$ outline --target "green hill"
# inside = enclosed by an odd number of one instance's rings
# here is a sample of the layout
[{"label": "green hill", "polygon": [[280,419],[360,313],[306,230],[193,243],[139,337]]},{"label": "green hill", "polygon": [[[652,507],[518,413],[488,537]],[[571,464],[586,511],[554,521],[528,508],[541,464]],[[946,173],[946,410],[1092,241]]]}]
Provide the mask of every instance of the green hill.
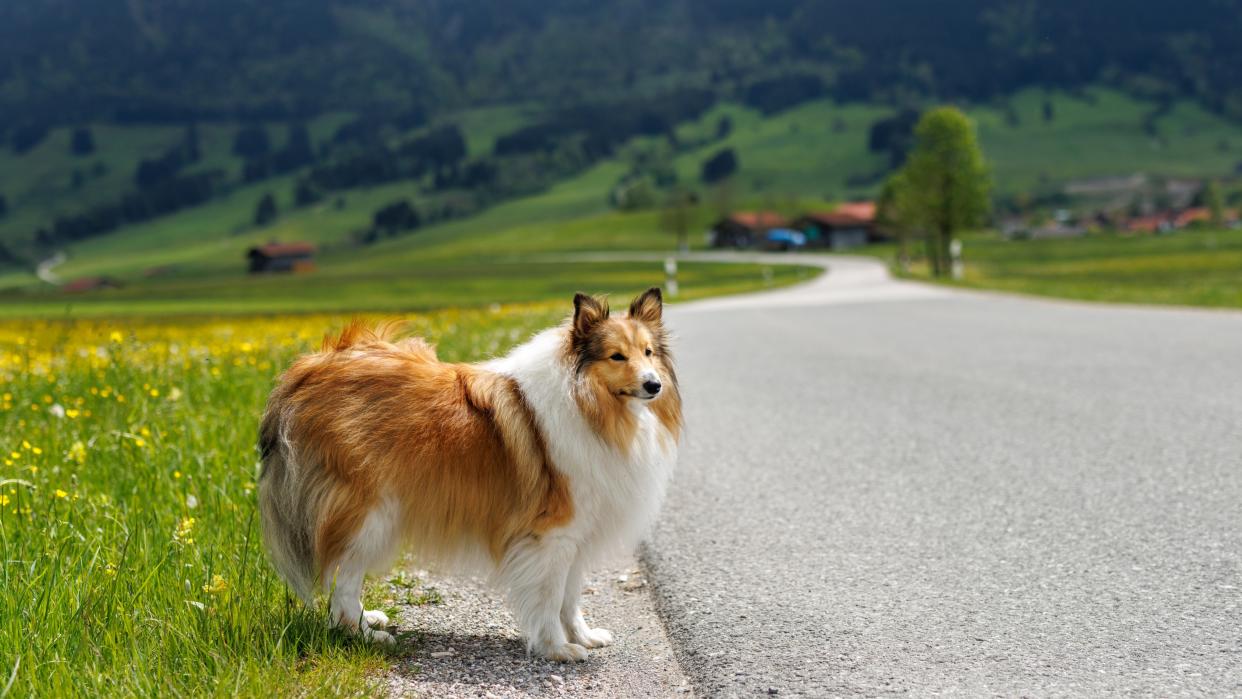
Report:
[{"label": "green hill", "polygon": [[[180,298],[191,306],[253,294],[279,307],[313,306],[314,291],[330,282],[338,299],[378,297],[382,279],[418,278],[401,284],[413,306],[434,302],[417,284],[444,286],[444,277],[428,273],[437,264],[467,277],[486,276],[480,264],[513,265],[538,256],[569,251],[672,249],[673,239],[660,231],[658,207],[626,212],[611,208],[608,196],[619,183],[656,167],[674,172],[677,181],[698,189],[704,195],[696,230],[709,226],[719,194],[699,181],[703,161],[722,149],[733,149],[740,164],[726,203],[734,207],[805,208],[872,194],[890,165],[888,153],[869,147],[874,124],[895,114],[890,108],[816,100],[770,116],[740,105],[719,105],[676,127],[675,148],[666,137],[640,136],[629,140],[609,157],[567,174],[533,194],[492,197],[478,211],[360,246],[356,234],[368,228],[377,209],[405,199],[419,209],[430,209],[459,194],[434,190],[426,176],[330,192],[315,204],[296,207],[293,192],[305,169],[247,184],[239,180],[207,203],[64,246],[69,259],[54,271],[63,279],[103,275],[122,282],[124,290],[68,297],[34,278],[29,268],[0,273],[0,288],[11,302],[89,305],[96,296]],[[1024,91],[1000,103],[971,108],[1000,196],[1054,190],[1066,179],[1143,172],[1159,176],[1229,176],[1242,160],[1242,128],[1187,101],[1165,109],[1106,88],[1074,94]],[[82,166],[69,152],[66,131],[22,156],[5,153],[0,163],[6,184],[24,183],[26,195],[14,201],[0,232],[18,236],[45,213],[111,197],[128,185],[118,173],[181,138],[178,129],[130,127],[98,131],[95,161],[109,163],[105,175],[72,189],[56,185]],[[273,240],[308,240],[320,245],[319,270],[313,277],[248,279],[243,269],[246,248]],[[465,134],[467,158],[490,158],[499,137],[540,120],[540,112],[529,107],[468,110],[452,117]],[[229,152],[237,124],[201,124],[202,158],[194,169],[221,168],[236,178],[244,162]],[[318,119],[310,128],[317,147],[329,140],[348,115]],[[281,214],[268,225],[254,224],[255,205],[270,192]],[[430,126],[387,135],[394,144],[427,133]],[[721,139],[722,118],[730,123]],[[512,274],[509,267],[488,274]],[[40,178],[27,176],[37,166]]]}]

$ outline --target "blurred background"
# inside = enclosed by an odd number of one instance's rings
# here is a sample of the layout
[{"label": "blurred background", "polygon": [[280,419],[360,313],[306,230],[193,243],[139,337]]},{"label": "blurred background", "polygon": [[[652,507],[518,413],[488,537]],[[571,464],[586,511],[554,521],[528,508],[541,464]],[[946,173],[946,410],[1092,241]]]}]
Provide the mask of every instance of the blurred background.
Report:
[{"label": "blurred background", "polygon": [[[882,256],[902,275],[944,277],[951,283],[1087,298],[1242,306],[1242,232],[1236,231],[1242,186],[1242,7],[1232,0],[858,1],[440,0],[214,0],[27,0],[0,4],[0,304],[7,315],[414,309],[557,298],[576,288],[628,289],[665,279],[658,262],[566,262],[570,253],[716,247],[847,251]],[[969,153],[983,165],[969,186],[977,201],[945,231],[898,185],[918,141],[919,118],[942,104],[956,107]],[[794,281],[807,270],[687,262],[679,270],[682,291],[690,296]]]},{"label": "blurred background", "polygon": [[[368,696],[412,687],[425,696],[460,695],[449,684],[500,677],[500,696],[537,686],[562,696],[623,696],[600,670],[633,657],[632,675],[656,683],[677,661],[624,626],[676,629],[698,694],[731,681],[769,696],[808,677],[828,678],[815,695],[948,687],[959,693],[1115,693],[1126,686],[1157,696],[1236,691],[1236,580],[1236,456],[1232,314],[1139,313],[1017,301],[812,305],[677,318],[697,439],[667,513],[681,519],[654,544],[664,625],[618,606],[622,653],[578,671],[531,663],[500,604],[465,605],[460,588],[406,566],[368,586],[366,601],[396,622],[402,646],[392,655],[328,631],[316,609],[297,605],[266,561],[257,528],[255,427],[277,374],[352,316],[402,318],[447,360],[485,360],[566,317],[574,291],[610,292],[616,306],[654,284],[673,302],[797,283],[834,266],[820,291],[850,298],[834,281],[894,275],[933,283],[1079,299],[1242,308],[1242,0],[0,0],[0,543],[6,563],[0,594],[0,696]],[[632,569],[591,582],[614,599],[646,600],[645,579]],[[881,299],[938,296],[922,283]],[[771,570],[799,583],[772,596]]]}]

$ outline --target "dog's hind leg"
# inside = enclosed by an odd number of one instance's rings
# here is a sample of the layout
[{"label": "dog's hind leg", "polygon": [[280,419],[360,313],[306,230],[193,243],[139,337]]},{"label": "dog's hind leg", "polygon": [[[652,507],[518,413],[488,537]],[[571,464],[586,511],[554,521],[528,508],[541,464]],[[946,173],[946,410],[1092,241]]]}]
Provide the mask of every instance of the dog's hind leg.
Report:
[{"label": "dog's hind leg", "polygon": [[361,601],[363,577],[368,572],[385,572],[391,564],[397,550],[398,532],[396,506],[386,502],[368,512],[362,524],[351,536],[336,564],[325,573],[324,583],[330,593],[330,608],[332,623],[355,631],[368,640],[391,644],[396,641],[390,634],[382,630],[390,622],[382,610],[364,610]]},{"label": "dog's hind leg", "polygon": [[560,617],[568,571],[577,555],[577,545],[573,542],[550,536],[531,536],[513,545],[506,555],[500,570],[500,578],[507,590],[510,605],[519,626],[526,635],[528,650],[548,659],[560,661],[584,661],[588,654],[584,646],[569,641]]}]

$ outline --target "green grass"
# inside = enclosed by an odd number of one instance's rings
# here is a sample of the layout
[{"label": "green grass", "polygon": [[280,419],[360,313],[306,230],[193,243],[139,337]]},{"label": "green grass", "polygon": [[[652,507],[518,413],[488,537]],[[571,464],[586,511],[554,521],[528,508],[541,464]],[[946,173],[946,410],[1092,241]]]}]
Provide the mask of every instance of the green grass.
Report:
[{"label": "green grass", "polygon": [[1156,136],[1144,132],[1142,118],[1156,107],[1111,90],[1090,89],[1091,102],[1057,92],[1046,97],[1053,103],[1055,116],[1051,123],[1042,120],[1043,93],[1031,90],[1016,95],[1009,101],[1019,120],[1017,125],[1009,125],[999,109],[979,108],[969,110],[978,125],[980,141],[993,173],[999,193],[1031,191],[1070,179],[1144,172],[1153,175],[1201,177],[1230,175],[1242,161],[1242,128],[1191,103],[1180,103],[1168,114],[1156,120]]},{"label": "green grass", "polygon": [[[0,297],[0,317],[163,316],[189,314],[298,313],[321,311],[375,311],[392,312],[537,301],[569,302],[576,291],[622,294],[664,284],[663,264],[659,262],[576,263],[572,262],[467,262],[459,261],[374,271],[337,272],[290,276],[259,275],[235,279],[203,278],[172,279],[134,287],[90,293]],[[779,286],[811,278],[818,271],[800,266],[708,263],[682,263],[678,275],[681,291],[677,301]]]},{"label": "green grass", "polygon": [[[1101,234],[1081,239],[1062,240],[1004,241],[991,236],[966,238],[964,245],[965,277],[955,285],[1092,301],[1242,308],[1242,230],[1223,231],[1186,231],[1164,236],[1124,236]],[[922,268],[915,268],[915,276],[924,276]]]},{"label": "green grass", "polygon": [[[390,657],[327,628],[322,610],[310,610],[291,600],[265,559],[259,539],[254,490],[256,477],[255,424],[275,376],[296,354],[316,345],[323,332],[343,323],[340,317],[305,316],[292,318],[189,319],[180,321],[11,321],[0,324],[0,466],[0,674],[10,696],[262,696],[353,695],[378,693]],[[411,318],[412,330],[437,342],[443,358],[465,360],[491,356],[561,317],[561,308],[538,306],[500,310],[446,311]],[[397,653],[418,653],[418,638],[404,638]],[[434,605],[436,593],[424,590],[418,601]]]}]

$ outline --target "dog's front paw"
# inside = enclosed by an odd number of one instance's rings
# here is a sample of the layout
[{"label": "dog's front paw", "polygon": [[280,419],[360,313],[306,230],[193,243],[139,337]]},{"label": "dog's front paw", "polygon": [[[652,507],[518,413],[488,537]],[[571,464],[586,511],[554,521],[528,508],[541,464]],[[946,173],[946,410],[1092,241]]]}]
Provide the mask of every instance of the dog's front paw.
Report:
[{"label": "dog's front paw", "polygon": [[577,636],[574,641],[585,647],[590,649],[604,647],[610,645],[614,642],[614,636],[611,631],[603,628],[593,628],[595,629],[584,628]]},{"label": "dog's front paw", "polygon": [[573,662],[584,661],[588,656],[588,652],[586,648],[576,643],[566,643],[558,645],[550,645],[537,649],[538,654],[547,659],[559,662]]},{"label": "dog's front paw", "polygon": [[612,632],[605,628],[591,628],[586,630],[586,637],[582,646],[589,648],[600,648],[612,645]]},{"label": "dog's front paw", "polygon": [[384,631],[368,628],[361,631],[362,636],[366,641],[377,644],[391,647],[396,645],[396,640],[394,636]]},{"label": "dog's front paw", "polygon": [[363,618],[367,626],[383,628],[389,626],[389,619],[384,612],[377,610],[368,610],[363,612]]}]

